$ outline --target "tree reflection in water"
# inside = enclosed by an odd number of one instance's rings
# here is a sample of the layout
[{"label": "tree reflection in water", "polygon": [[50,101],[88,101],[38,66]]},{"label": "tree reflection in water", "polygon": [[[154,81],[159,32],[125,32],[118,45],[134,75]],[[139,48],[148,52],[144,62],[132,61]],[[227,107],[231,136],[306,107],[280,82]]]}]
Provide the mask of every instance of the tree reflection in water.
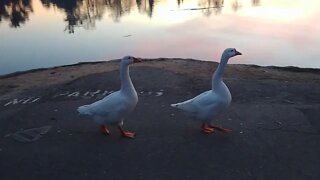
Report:
[{"label": "tree reflection in water", "polygon": [[210,16],[213,12],[216,15],[221,14],[222,9],[224,2],[224,0],[198,0],[198,6],[205,9],[202,9],[202,12],[204,16]]},{"label": "tree reflection in water", "polygon": [[119,22],[122,16],[126,14],[130,14],[131,9],[137,4],[140,13],[147,13],[150,18],[152,15],[154,0],[137,0],[137,2],[134,0],[128,0],[124,1],[118,0],[67,0],[69,1],[61,0],[40,0],[44,5],[49,8],[49,7],[54,6],[61,9],[64,9],[66,16],[65,20],[67,23],[65,30],[70,33],[74,33],[74,27],[83,27],[86,29],[94,29],[96,20],[101,20],[105,11],[108,11],[108,16],[115,22]]},{"label": "tree reflection in water", "polygon": [[134,5],[134,0],[118,1],[120,0],[107,0],[105,1],[109,11],[109,17],[111,17],[115,22],[119,22],[121,17],[126,14],[129,14],[131,9]]},{"label": "tree reflection in water", "polygon": [[147,14],[147,16],[151,18],[153,14],[154,6],[154,0],[136,0],[137,5],[139,12],[139,13],[143,14]]},{"label": "tree reflection in water", "polygon": [[177,0],[177,4],[180,9],[180,4],[181,6],[183,4],[183,0]]},{"label": "tree reflection in water", "polygon": [[252,0],[252,6],[260,6],[260,0]]},{"label": "tree reflection in water", "polygon": [[86,29],[91,29],[95,27],[95,20],[101,20],[104,13],[105,6],[104,8],[104,5],[105,1],[103,0],[67,0],[69,1],[61,0],[41,0],[41,1],[44,5],[44,6],[49,8],[52,6],[54,6],[65,11],[66,15],[65,20],[67,23],[65,30],[69,32],[70,33],[74,33],[74,28],[77,27],[82,27]]},{"label": "tree reflection in water", "polygon": [[[63,10],[65,13],[65,17],[64,21],[67,22],[65,30],[70,33],[74,33],[76,27],[82,27],[85,29],[94,29],[96,20],[101,20],[105,13],[115,22],[119,22],[124,15],[129,15],[133,8],[137,8],[138,12],[142,14],[146,14],[148,17],[152,18],[155,6],[155,0],[40,0],[43,6],[49,8],[53,6]],[[32,5],[32,0],[0,0],[0,24],[3,20],[7,20],[11,22],[10,27],[18,27],[27,20],[30,12],[33,12]],[[198,0],[198,6],[197,10],[201,10],[204,16],[210,16],[213,14],[217,15],[221,14],[222,9],[224,5],[224,0]],[[234,11],[237,11],[241,6],[241,0],[233,0],[231,5]],[[252,0],[252,6],[260,6],[260,0]],[[184,0],[176,0],[178,7],[183,6]],[[166,0],[157,0],[161,2]]]},{"label": "tree reflection in water", "polygon": [[11,22],[10,26],[15,28],[20,27],[20,24],[22,24],[26,22],[27,19],[28,21],[29,13],[34,11],[31,5],[31,0],[0,0],[0,22],[4,20],[7,20]]},{"label": "tree reflection in water", "polygon": [[232,9],[235,11],[239,10],[241,7],[241,5],[239,1],[238,0],[234,0],[232,4]]}]

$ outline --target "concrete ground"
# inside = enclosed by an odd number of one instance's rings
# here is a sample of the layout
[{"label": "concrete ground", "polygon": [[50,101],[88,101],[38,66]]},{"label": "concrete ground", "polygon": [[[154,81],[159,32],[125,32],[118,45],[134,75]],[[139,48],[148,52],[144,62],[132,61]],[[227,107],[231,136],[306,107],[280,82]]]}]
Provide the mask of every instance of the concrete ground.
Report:
[{"label": "concrete ground", "polygon": [[[209,135],[200,132],[200,123],[187,117],[184,113],[171,107],[170,104],[190,98],[210,88],[210,82],[215,63],[190,61],[170,62],[165,60],[156,63],[167,63],[168,67],[148,64],[131,67],[130,73],[139,96],[139,103],[130,117],[124,123],[124,128],[138,133],[135,139],[123,139],[116,128],[112,128],[109,137],[99,134],[99,127],[87,116],[79,116],[76,110],[78,106],[96,101],[111,92],[118,90],[120,86],[118,70],[88,74],[69,81],[44,87],[36,86],[0,100],[0,179],[235,179],[239,180],[256,179],[320,179],[320,75],[319,71],[306,72],[302,70],[252,67],[240,68],[240,65],[228,65],[225,80],[233,96],[233,101],[229,109],[212,123],[234,130],[229,134],[216,133]],[[37,137],[37,129],[33,129],[31,133],[14,133],[32,128],[40,128],[45,126],[51,127],[48,131]],[[182,69],[174,71],[173,66]],[[29,140],[34,142],[22,142]]]}]

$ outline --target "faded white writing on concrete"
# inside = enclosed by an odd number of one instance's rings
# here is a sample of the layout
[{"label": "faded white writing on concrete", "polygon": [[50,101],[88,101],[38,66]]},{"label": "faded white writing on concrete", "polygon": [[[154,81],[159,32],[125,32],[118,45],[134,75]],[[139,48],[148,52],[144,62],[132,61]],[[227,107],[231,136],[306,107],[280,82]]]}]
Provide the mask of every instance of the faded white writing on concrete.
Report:
[{"label": "faded white writing on concrete", "polygon": [[[101,90],[90,90],[88,91],[83,92],[79,91],[66,91],[60,92],[52,96],[51,99],[60,98],[86,98],[84,99],[91,98],[101,98],[114,92],[115,91]],[[41,96],[29,96],[31,97],[15,98],[3,104],[3,106],[18,105],[18,104],[23,105],[25,105],[35,103],[40,101],[43,97]],[[153,96],[158,97],[163,95],[164,91],[165,90],[160,90],[155,92],[151,91],[140,91],[139,94],[141,96]]]}]

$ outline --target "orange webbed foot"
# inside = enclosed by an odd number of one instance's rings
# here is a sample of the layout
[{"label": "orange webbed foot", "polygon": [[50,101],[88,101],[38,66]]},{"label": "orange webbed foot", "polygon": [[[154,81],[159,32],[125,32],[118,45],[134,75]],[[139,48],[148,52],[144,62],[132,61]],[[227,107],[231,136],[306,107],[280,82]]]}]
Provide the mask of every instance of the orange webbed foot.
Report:
[{"label": "orange webbed foot", "polygon": [[132,139],[135,138],[135,133],[126,131],[124,132],[122,132],[122,136],[128,138]]},{"label": "orange webbed foot", "polygon": [[209,127],[214,129],[215,130],[225,133],[229,133],[233,130],[229,129],[220,127],[211,125],[209,125]]},{"label": "orange webbed foot", "polygon": [[105,125],[101,125],[100,128],[100,133],[105,135],[109,135],[110,133],[110,132],[106,126]]},{"label": "orange webbed foot", "polygon": [[119,129],[123,137],[130,138],[131,139],[135,138],[136,134],[133,132],[131,132],[123,130],[124,129],[120,126],[118,126]]},{"label": "orange webbed foot", "polygon": [[203,123],[201,127],[201,131],[207,134],[210,134],[214,132],[215,130],[215,129],[210,127],[205,123]]}]

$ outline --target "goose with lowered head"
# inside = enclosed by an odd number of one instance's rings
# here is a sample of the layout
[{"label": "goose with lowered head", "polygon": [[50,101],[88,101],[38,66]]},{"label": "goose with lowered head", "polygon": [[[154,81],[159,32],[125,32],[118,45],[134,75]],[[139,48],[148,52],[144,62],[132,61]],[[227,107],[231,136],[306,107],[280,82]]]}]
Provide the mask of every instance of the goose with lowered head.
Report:
[{"label": "goose with lowered head", "polygon": [[123,123],[124,119],[128,117],[130,113],[134,110],[135,107],[138,102],[138,98],[137,93],[132,83],[131,79],[129,75],[129,65],[135,63],[141,62],[141,59],[130,56],[126,56],[121,59],[120,65],[120,71],[121,87],[119,91],[114,92],[100,100],[88,105],[79,106],[77,110],[80,114],[87,115],[91,116],[100,126],[100,132],[103,134],[109,135],[110,133],[108,126],[117,125],[121,133],[124,137],[131,138],[135,138],[135,133],[127,131],[123,129]]},{"label": "goose with lowered head", "polygon": [[222,79],[222,74],[223,76],[224,69],[230,58],[242,54],[234,48],[228,48],[224,50],[224,51],[221,57],[220,63],[216,70],[213,74],[212,81],[212,89],[202,93],[195,97],[186,101],[174,104],[171,104],[171,106],[182,110],[193,117],[202,122],[201,128],[202,132],[209,134],[215,132],[213,131],[218,131],[226,133],[230,132],[232,130],[212,125],[211,123],[215,117],[225,110],[230,104],[232,99],[231,94],[228,88],[225,84]]}]

